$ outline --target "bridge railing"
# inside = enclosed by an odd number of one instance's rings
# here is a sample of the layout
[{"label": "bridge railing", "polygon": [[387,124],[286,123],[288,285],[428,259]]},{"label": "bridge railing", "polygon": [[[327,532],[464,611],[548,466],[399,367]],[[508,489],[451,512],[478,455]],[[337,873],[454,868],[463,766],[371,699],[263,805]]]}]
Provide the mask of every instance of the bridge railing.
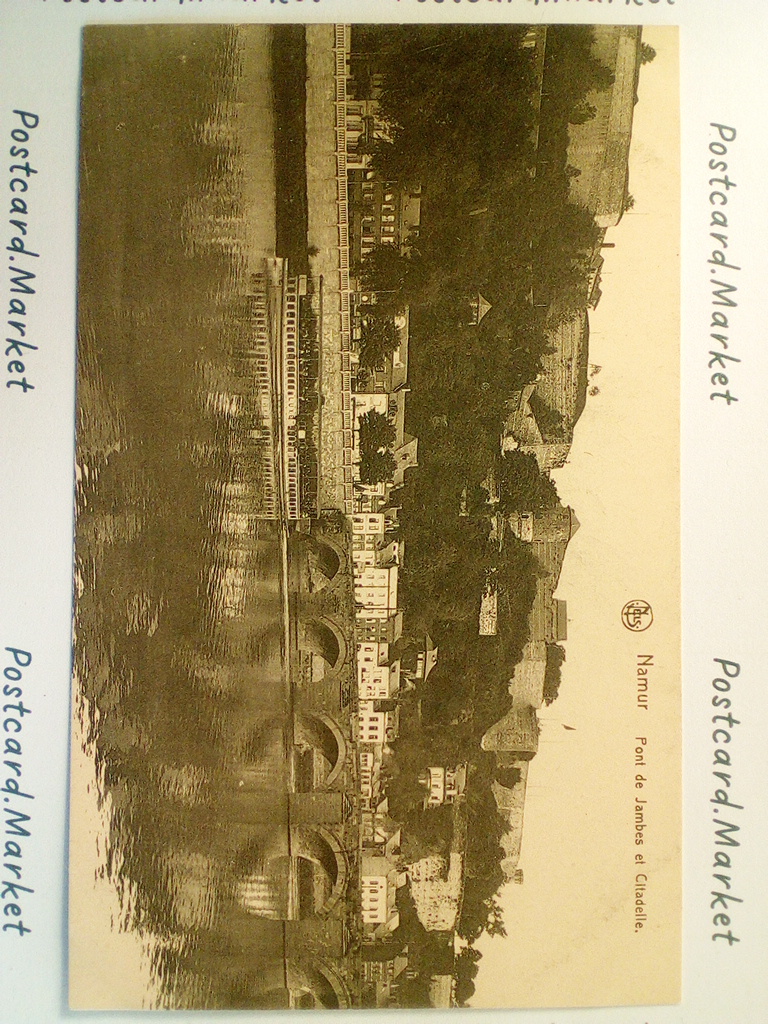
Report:
[{"label": "bridge railing", "polygon": [[347,146],[347,84],[348,62],[351,43],[351,28],[345,25],[335,25],[334,35],[335,83],[335,118],[337,205],[341,350],[343,458],[344,511],[350,515],[354,510],[353,467],[352,457],[353,447],[353,412],[351,378],[351,304],[349,242],[349,224]]}]

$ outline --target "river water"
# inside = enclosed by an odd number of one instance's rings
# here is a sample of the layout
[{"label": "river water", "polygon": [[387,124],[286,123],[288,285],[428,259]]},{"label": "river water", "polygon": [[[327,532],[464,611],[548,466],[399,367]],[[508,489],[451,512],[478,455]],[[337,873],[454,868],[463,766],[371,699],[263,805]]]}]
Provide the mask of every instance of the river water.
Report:
[{"label": "river water", "polygon": [[[272,981],[254,996],[240,976],[221,969],[228,956],[220,921],[242,893],[243,851],[233,849],[230,825],[222,809],[232,785],[248,786],[262,812],[253,829],[255,845],[279,847],[287,831],[288,750],[277,525],[258,516],[263,495],[260,465],[247,442],[259,428],[262,396],[240,366],[252,332],[246,297],[265,257],[275,255],[275,160],[270,29],[199,26],[166,30],[147,26],[86,30],[84,48],[80,223],[75,646],[76,713],[96,762],[101,800],[111,809],[103,866],[121,897],[121,927],[150,938],[158,1006],[287,1005],[287,995]],[[282,972],[284,935],[278,919],[281,895],[252,883],[248,897],[263,913],[251,944],[264,977]],[[244,759],[250,764],[248,778],[235,778]]]}]

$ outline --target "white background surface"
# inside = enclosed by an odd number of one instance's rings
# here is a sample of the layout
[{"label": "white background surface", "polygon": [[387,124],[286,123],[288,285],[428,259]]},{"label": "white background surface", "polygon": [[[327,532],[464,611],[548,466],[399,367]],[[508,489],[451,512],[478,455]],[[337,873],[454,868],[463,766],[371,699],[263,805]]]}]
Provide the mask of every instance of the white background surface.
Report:
[{"label": "white background surface", "polygon": [[[39,346],[26,363],[35,392],[0,386],[0,645],[29,649],[34,658],[22,681],[25,704],[33,708],[24,728],[24,783],[34,795],[34,836],[25,842],[24,883],[36,889],[24,902],[24,919],[32,934],[0,933],[0,1023],[53,1022],[77,1016],[66,1010],[66,825],[68,768],[75,311],[76,188],[80,29],[84,23],[115,21],[362,20],[612,21],[679,24],[681,28],[683,243],[682,374],[683,445],[685,902],[684,907],[684,996],[681,1006],[573,1011],[482,1011],[525,1024],[764,1024],[768,1019],[768,895],[765,872],[768,837],[768,652],[765,520],[767,501],[768,263],[768,136],[766,47],[768,5],[762,0],[676,0],[675,4],[597,0],[444,2],[411,0],[288,0],[233,0],[69,2],[65,0],[0,0],[0,145],[6,159],[0,167],[3,253],[12,232],[7,224],[10,134],[14,107],[39,113],[30,160],[39,172],[30,190],[29,247],[38,252],[36,292],[29,304],[29,338]],[[716,656],[741,663],[741,675],[734,683],[733,798],[739,805],[740,847],[733,852],[733,892],[745,901],[732,916],[739,945],[712,942],[711,878],[713,857],[711,699]],[[726,158],[737,188],[729,192],[730,253],[741,270],[724,279],[738,283],[738,308],[731,311],[730,352],[741,359],[730,380],[739,403],[711,402],[709,359],[710,269],[708,154],[712,120],[734,126],[739,133]],[[89,1021],[146,1019],[146,1014],[88,1014]],[[192,1021],[264,1014],[175,1014]],[[8,274],[3,263],[3,302],[7,297]],[[651,488],[641,499],[653,510]]]}]

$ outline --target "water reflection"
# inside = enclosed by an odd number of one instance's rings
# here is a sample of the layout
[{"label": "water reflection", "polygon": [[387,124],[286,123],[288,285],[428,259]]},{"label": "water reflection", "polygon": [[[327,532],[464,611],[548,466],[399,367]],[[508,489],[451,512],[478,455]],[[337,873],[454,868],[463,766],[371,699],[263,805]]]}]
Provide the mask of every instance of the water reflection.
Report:
[{"label": "water reflection", "polygon": [[[198,27],[162,33],[147,27],[87,31],[83,76],[77,474],[75,663],[86,739],[95,751],[102,795],[112,806],[105,867],[122,896],[124,925],[150,936],[162,1003],[179,1006],[288,1005],[284,921],[304,899],[329,900],[339,873],[323,851],[308,849],[297,874],[287,821],[293,731],[285,701],[276,525],[258,517],[264,493],[261,467],[247,442],[263,425],[268,402],[242,362],[253,329],[242,305],[257,259],[274,252],[275,188],[271,114],[269,30]],[[238,961],[238,936],[229,924],[237,908],[248,910],[248,963]],[[237,829],[239,798],[248,793],[248,846]],[[242,92],[247,79],[250,103],[244,107]]]}]

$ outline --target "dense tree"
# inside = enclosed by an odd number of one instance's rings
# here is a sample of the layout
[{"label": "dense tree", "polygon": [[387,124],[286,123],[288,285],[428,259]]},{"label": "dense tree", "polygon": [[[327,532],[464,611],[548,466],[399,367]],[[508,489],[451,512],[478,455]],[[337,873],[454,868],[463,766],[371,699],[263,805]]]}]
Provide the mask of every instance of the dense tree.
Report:
[{"label": "dense tree", "polygon": [[[531,50],[520,46],[525,29],[514,25],[500,33],[497,26],[411,26],[370,35],[365,44],[376,51],[376,67],[382,74],[381,110],[390,127],[390,141],[379,143],[373,159],[383,177],[422,184],[424,199],[418,248],[400,254],[394,246],[378,246],[363,260],[362,277],[365,288],[377,290],[390,309],[418,302],[452,312],[450,330],[466,320],[459,307],[473,289],[493,292],[496,308],[515,309],[517,319],[522,316],[534,280],[539,302],[548,303],[564,273],[562,284],[583,271],[583,257],[595,239],[591,216],[568,201],[567,149],[569,120],[581,121],[595,113],[585,96],[612,83],[611,72],[591,56],[592,30],[577,25],[549,28],[538,154],[530,147],[537,123],[531,99],[536,89]],[[536,314],[528,308],[529,322],[534,327]],[[481,78],[485,84],[481,95],[475,86]]]},{"label": "dense tree", "polygon": [[[482,180],[504,154],[529,144],[528,127],[532,115],[533,69],[530,54],[519,46],[527,29],[521,26],[420,26],[388,27],[381,37],[377,61],[384,74],[380,105],[391,127],[392,144],[381,146],[377,161],[385,177],[424,183],[427,177],[447,185],[462,168],[466,183]],[[483,82],[482,101],[476,83]]]},{"label": "dense tree", "polygon": [[547,656],[543,692],[544,704],[551,705],[558,696],[561,680],[561,667],[566,657],[566,652],[562,646],[555,644],[547,644]]},{"label": "dense tree", "polygon": [[424,267],[419,253],[412,249],[402,251],[392,244],[380,244],[373,247],[363,258],[358,268],[361,290],[375,293],[380,315],[392,315],[403,312],[409,303],[417,299],[424,282]]},{"label": "dense tree", "polygon": [[657,51],[649,44],[645,43],[641,43],[640,52],[640,56],[641,64],[646,64],[652,62],[657,55]]},{"label": "dense tree", "polygon": [[366,315],[362,322],[359,358],[361,366],[372,369],[382,366],[385,360],[397,347],[399,343],[399,333],[393,316]]},{"label": "dense tree", "polygon": [[556,507],[559,501],[555,485],[551,478],[541,472],[534,456],[516,451],[506,453],[499,461],[498,468],[500,483],[500,510],[506,514],[517,511],[526,512],[534,512]]},{"label": "dense tree", "polygon": [[489,935],[502,937],[506,935],[501,907],[494,895],[505,881],[505,877],[500,867],[490,884],[493,889],[493,895],[483,895],[481,889],[470,881],[466,882],[461,916],[455,932],[459,937],[473,944],[486,931]]},{"label": "dense tree", "polygon": [[391,480],[396,468],[396,462],[391,447],[396,438],[396,431],[386,416],[374,410],[371,410],[359,418],[360,481],[367,484],[373,484],[386,480]]},{"label": "dense tree", "polygon": [[360,447],[375,450],[390,448],[396,439],[396,431],[394,426],[389,420],[387,416],[375,410],[370,410],[358,418],[358,423]]},{"label": "dense tree", "polygon": [[466,1007],[475,990],[474,980],[478,972],[481,955],[479,951],[468,945],[461,950],[457,955],[454,962],[455,996],[456,1003],[460,1007]]},{"label": "dense tree", "polygon": [[359,467],[359,475],[362,483],[371,485],[385,481],[392,481],[397,465],[396,460],[391,450],[369,450],[361,447],[361,457]]},{"label": "dense tree", "polygon": [[424,857],[441,854],[447,858],[449,856],[453,832],[452,808],[448,806],[427,809],[413,809],[403,817],[403,839],[402,852],[405,862],[413,863]]},{"label": "dense tree", "polygon": [[565,111],[570,111],[581,103],[588,94],[603,91],[614,83],[614,74],[594,56],[592,50],[594,33],[591,27],[583,25],[563,25],[549,30],[547,37],[547,48],[545,60],[543,98],[547,109],[542,108],[542,115],[551,120]]}]

